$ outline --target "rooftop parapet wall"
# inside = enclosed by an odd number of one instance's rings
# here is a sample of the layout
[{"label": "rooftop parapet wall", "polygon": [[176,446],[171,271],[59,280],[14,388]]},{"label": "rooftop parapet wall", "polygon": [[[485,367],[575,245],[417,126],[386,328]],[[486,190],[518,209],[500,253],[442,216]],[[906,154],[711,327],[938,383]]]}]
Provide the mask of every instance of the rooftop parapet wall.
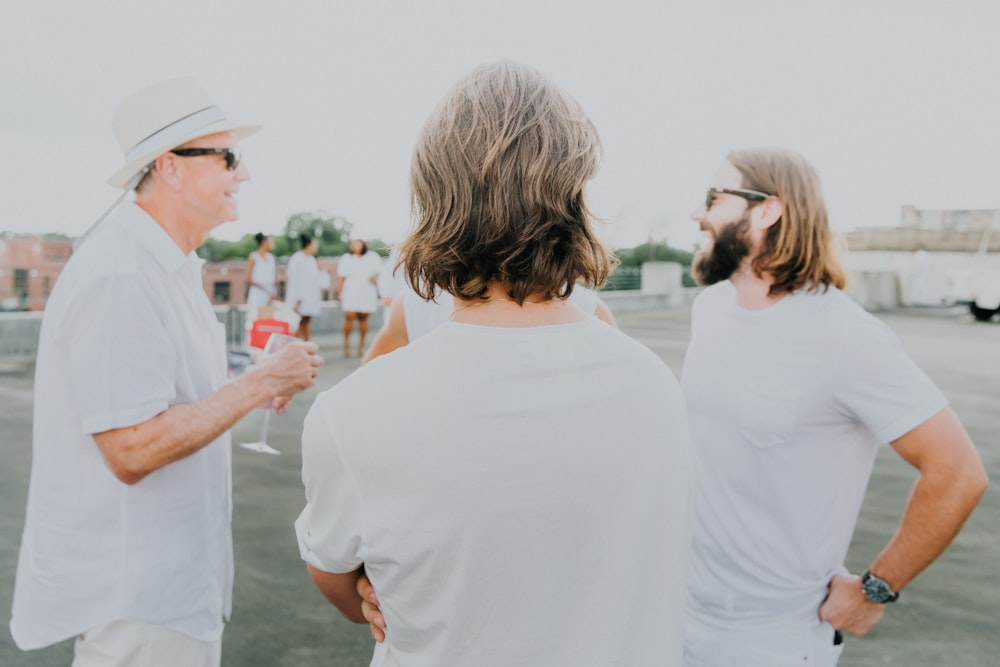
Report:
[{"label": "rooftop parapet wall", "polygon": [[908,251],[922,249],[931,252],[1000,252],[1000,210],[987,209],[979,210],[922,210],[912,206],[903,206],[901,213],[901,225],[892,227],[860,227],[845,235],[849,249],[853,251]]}]

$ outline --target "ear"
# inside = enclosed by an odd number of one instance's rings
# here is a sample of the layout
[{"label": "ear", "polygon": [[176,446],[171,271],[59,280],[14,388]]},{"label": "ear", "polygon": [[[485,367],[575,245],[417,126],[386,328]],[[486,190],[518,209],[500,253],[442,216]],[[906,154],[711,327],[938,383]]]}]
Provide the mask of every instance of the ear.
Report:
[{"label": "ear", "polygon": [[178,155],[168,152],[156,158],[153,164],[152,169],[156,170],[160,181],[167,185],[171,190],[179,190],[181,185]]},{"label": "ear", "polygon": [[766,230],[774,224],[782,217],[784,208],[781,200],[775,196],[771,196],[753,208],[751,212],[751,223],[753,228],[760,230]]}]

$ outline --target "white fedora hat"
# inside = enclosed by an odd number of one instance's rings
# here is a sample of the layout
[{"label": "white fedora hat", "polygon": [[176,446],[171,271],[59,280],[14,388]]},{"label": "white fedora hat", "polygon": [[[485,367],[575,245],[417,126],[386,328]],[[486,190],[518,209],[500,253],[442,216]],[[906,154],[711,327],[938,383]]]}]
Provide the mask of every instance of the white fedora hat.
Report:
[{"label": "white fedora hat", "polygon": [[108,184],[124,189],[148,165],[161,155],[195,138],[225,131],[233,132],[237,138],[248,136],[260,129],[260,125],[244,125],[230,121],[194,78],[182,77],[161,82],[138,91],[122,102],[112,121],[112,128],[125,156],[125,164],[108,178]]}]

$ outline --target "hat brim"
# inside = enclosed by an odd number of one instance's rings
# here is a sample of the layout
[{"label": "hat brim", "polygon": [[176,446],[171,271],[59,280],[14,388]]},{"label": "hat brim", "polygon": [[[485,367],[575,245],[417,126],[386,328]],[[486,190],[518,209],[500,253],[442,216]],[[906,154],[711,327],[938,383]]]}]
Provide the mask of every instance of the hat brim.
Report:
[{"label": "hat brim", "polygon": [[147,165],[153,162],[156,158],[173,149],[197,138],[222,132],[231,132],[238,140],[256,133],[262,125],[241,125],[228,120],[223,120],[203,127],[185,135],[175,138],[164,144],[153,147],[128,162],[109,177],[107,182],[114,187],[123,188]]}]

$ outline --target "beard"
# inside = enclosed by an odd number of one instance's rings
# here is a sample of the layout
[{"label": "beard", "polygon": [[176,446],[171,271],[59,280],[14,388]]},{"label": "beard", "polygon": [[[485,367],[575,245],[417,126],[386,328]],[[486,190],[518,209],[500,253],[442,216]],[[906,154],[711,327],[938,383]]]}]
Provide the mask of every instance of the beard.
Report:
[{"label": "beard", "polygon": [[692,269],[695,280],[702,285],[712,285],[730,278],[739,268],[744,260],[749,256],[751,247],[750,233],[749,210],[739,220],[725,226],[715,239],[710,250],[701,253],[695,257]]}]

